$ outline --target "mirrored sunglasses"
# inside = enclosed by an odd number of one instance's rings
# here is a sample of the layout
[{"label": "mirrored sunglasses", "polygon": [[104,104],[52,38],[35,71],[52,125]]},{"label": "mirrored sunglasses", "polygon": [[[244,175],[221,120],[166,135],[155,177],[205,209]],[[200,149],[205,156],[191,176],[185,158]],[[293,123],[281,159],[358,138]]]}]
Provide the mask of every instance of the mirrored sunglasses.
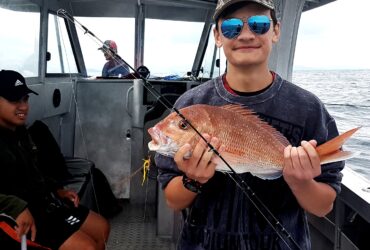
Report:
[{"label": "mirrored sunglasses", "polygon": [[222,21],[221,26],[222,35],[229,39],[233,39],[240,35],[241,32],[245,23],[247,23],[250,30],[254,33],[258,35],[262,35],[268,32],[270,28],[272,20],[267,16],[265,15],[258,15],[254,16],[250,16],[245,22],[243,19],[237,18],[233,18],[227,19]]}]

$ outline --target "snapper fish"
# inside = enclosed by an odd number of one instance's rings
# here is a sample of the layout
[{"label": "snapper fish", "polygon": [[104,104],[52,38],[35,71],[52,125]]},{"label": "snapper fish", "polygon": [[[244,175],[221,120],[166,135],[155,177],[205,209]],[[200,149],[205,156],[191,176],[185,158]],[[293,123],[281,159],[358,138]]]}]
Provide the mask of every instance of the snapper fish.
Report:
[{"label": "snapper fish", "polygon": [[[218,138],[225,148],[221,155],[237,173],[242,173],[249,172],[253,175],[263,179],[276,179],[282,175],[284,156],[284,148],[290,144],[284,136],[266,122],[262,120],[252,111],[244,107],[237,105],[213,106],[201,104],[197,104],[180,109],[180,111],[186,118],[201,134],[205,133]],[[177,113],[173,112],[168,116],[151,128],[148,131],[152,139],[148,144],[149,150],[153,151],[166,156],[173,157],[180,147],[188,143],[194,148],[200,137]],[[320,163],[324,164],[348,159],[354,156],[354,153],[347,151],[342,151],[341,147],[348,138],[360,128],[355,128],[336,137],[317,147],[316,150],[320,158]],[[217,164],[216,171],[230,171],[226,164],[217,156],[213,161]]]}]

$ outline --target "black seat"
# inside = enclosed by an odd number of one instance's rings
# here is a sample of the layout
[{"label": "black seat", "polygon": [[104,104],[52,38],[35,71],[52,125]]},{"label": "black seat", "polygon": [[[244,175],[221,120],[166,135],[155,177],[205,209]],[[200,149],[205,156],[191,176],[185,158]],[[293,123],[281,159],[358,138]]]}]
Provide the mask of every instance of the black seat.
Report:
[{"label": "black seat", "polygon": [[110,217],[120,212],[122,208],[115,197],[107,180],[103,172],[96,168],[94,162],[84,158],[72,157],[64,157],[60,150],[59,146],[49,129],[47,125],[40,121],[35,121],[28,129],[32,139],[37,149],[37,158],[39,162],[39,168],[44,174],[52,178],[65,188],[76,191],[80,198],[80,204],[81,204],[98,213],[106,217]]},{"label": "black seat", "polygon": [[[94,196],[90,197],[90,196],[86,197],[86,190],[92,178],[93,170],[95,168],[95,164],[92,161],[82,158],[65,157],[65,162],[67,169],[71,176],[61,181],[61,183],[66,189],[70,189],[75,191],[79,194],[81,201],[90,199],[95,200]],[[92,207],[88,206],[90,209]]]}]

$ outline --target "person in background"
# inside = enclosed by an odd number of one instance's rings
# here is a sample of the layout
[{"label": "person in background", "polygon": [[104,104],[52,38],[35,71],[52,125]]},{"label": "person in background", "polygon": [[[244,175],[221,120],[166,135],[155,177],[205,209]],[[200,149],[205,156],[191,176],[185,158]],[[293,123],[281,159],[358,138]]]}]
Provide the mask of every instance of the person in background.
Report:
[{"label": "person in background", "polygon": [[39,169],[35,150],[25,125],[29,109],[29,93],[38,94],[27,87],[24,77],[16,71],[2,70],[0,74],[0,192],[9,201],[14,209],[10,214],[16,221],[18,225],[17,230],[19,236],[30,234],[32,240],[42,245],[55,249],[65,250],[86,249],[93,249],[100,250],[105,249],[105,243],[108,239],[110,227],[106,219],[79,204],[79,196],[73,191],[65,190],[49,177],[42,174]]},{"label": "person in background", "polygon": [[[178,249],[231,249],[235,250],[256,249],[304,249],[311,249],[310,235],[305,211],[320,217],[324,216],[332,210],[334,201],[341,188],[342,170],[344,166],[344,161],[321,165],[316,150],[316,146],[338,135],[335,121],[318,98],[311,93],[283,79],[276,73],[270,70],[268,64],[273,45],[278,42],[280,35],[280,24],[277,19],[273,0],[219,0],[216,7],[214,18],[216,25],[214,33],[216,47],[222,47],[228,63],[226,73],[186,92],[175,102],[175,107],[179,109],[196,104],[205,104],[217,106],[237,104],[248,108],[283,134],[291,144],[285,148],[282,177],[272,180],[264,180],[247,173],[239,175],[277,219],[296,244],[286,239],[281,239],[276,231],[270,225],[234,181],[227,175],[221,172],[215,171],[216,166],[212,159],[215,155],[201,139],[193,149],[188,143],[180,148],[173,158],[157,154],[155,160],[159,170],[158,179],[162,186],[168,205],[176,210],[189,209],[179,241]],[[203,137],[222,153],[223,146],[217,138],[204,133]]]},{"label": "person in background", "polygon": [[120,78],[125,76],[129,74],[130,72],[129,68],[128,67],[123,61],[123,60],[118,57],[117,56],[117,44],[112,40],[106,40],[101,48],[99,48],[104,54],[104,56],[107,61],[104,66],[102,72],[102,77],[118,77]]}]

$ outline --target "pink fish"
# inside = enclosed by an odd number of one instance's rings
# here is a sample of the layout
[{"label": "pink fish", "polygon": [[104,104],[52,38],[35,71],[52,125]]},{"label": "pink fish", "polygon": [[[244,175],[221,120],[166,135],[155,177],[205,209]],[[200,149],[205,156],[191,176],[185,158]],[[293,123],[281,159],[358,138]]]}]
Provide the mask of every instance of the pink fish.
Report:
[{"label": "pink fish", "polygon": [[[181,109],[180,111],[200,133],[205,133],[218,138],[225,146],[225,150],[221,155],[231,166],[238,173],[249,172],[254,175],[263,179],[275,179],[282,175],[284,148],[290,144],[285,137],[270,125],[263,121],[255,114],[251,111],[238,105],[214,106],[198,104]],[[188,142],[193,148],[200,138],[195,131],[179,116],[174,112],[148,130],[152,140],[148,145],[150,150],[154,151],[167,156],[173,157],[179,148]],[[352,134],[356,132],[359,128],[355,128],[321,145],[316,148],[322,164],[345,160],[353,157],[354,153],[340,149],[343,144]],[[218,156],[215,161],[217,165],[216,170],[221,171],[231,171]]]}]

